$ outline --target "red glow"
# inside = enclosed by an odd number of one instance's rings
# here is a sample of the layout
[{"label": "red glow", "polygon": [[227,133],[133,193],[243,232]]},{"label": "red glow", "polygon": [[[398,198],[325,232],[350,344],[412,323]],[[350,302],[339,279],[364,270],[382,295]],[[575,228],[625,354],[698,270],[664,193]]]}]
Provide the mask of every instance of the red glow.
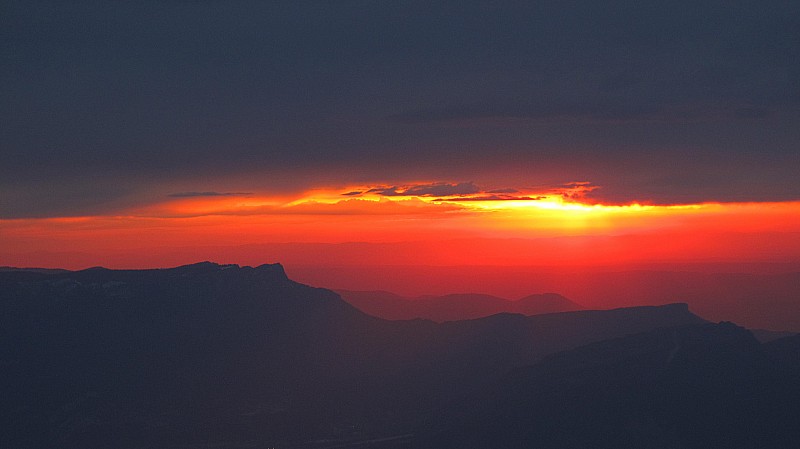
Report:
[{"label": "red glow", "polygon": [[[79,268],[97,264],[112,267],[157,267],[208,259],[229,263],[257,263],[279,261],[289,264],[317,264],[328,256],[330,263],[376,265],[562,265],[579,266],[645,262],[701,261],[791,261],[800,259],[800,202],[705,204],[664,206],[587,204],[563,199],[568,196],[552,192],[521,194],[518,199],[488,201],[478,195],[447,198],[362,195],[357,198],[343,198],[340,190],[316,190],[298,198],[240,197],[179,199],[132,210],[123,216],[5,220],[0,221],[1,265]],[[319,249],[299,243],[337,244],[346,242],[366,242],[374,244],[396,244],[383,250],[341,245],[322,254]]]},{"label": "red glow", "polygon": [[[97,265],[112,268],[167,267],[207,260],[245,265],[281,262],[292,279],[314,285],[355,290],[384,289],[408,295],[466,292],[487,293],[511,298],[549,291],[558,292],[586,306],[598,308],[686,301],[705,318],[733,320],[750,326],[780,329],[800,329],[800,318],[796,314],[797,272],[800,265],[800,202],[700,204],[664,206],[587,204],[554,192],[520,194],[513,199],[489,200],[482,194],[450,198],[360,195],[354,199],[335,190],[318,190],[294,199],[263,196],[177,199],[129,211],[124,215],[63,218],[0,220],[0,265],[79,269]],[[697,278],[699,268],[747,273],[769,272],[784,273],[790,277]]]}]

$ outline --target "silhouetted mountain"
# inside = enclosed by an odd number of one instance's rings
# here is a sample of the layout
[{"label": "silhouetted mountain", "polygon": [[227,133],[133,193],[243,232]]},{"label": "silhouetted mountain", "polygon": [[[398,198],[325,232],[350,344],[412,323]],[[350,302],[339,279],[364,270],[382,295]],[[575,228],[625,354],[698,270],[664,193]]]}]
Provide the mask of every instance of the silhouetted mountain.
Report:
[{"label": "silhouetted mountain", "polygon": [[[632,268],[627,266],[591,267],[570,265],[545,267],[511,266],[418,265],[409,261],[409,265],[395,266],[357,264],[337,266],[332,261],[330,265],[307,266],[291,265],[291,275],[304,282],[352,290],[386,290],[407,296],[450,293],[455,285],[462,291],[479,291],[510,298],[534,292],[557,292],[589,309],[663,304],[677,302],[686,302],[694,312],[712,321],[732,321],[746,327],[782,331],[800,332],[800,309],[796,306],[800,294],[800,270],[797,262],[784,264],[657,264]],[[425,259],[416,253],[416,261]]]},{"label": "silhouetted mountain", "polygon": [[796,447],[800,437],[797,420],[800,415],[800,395],[796,366],[800,356],[800,339],[792,337],[763,346],[747,331],[730,323],[673,327],[605,341],[549,356],[535,365],[515,370],[494,388],[444,411],[444,415],[432,421],[418,438],[418,448],[454,447],[555,448],[609,448],[632,447],[675,448],[773,448]]},{"label": "silhouetted mountain", "polygon": [[[269,447],[320,447],[310,442],[322,439],[333,445],[351,441],[379,440],[409,433],[433,411],[454,403],[466,392],[479,390],[496,382],[516,366],[532,364],[548,354],[607,339],[658,328],[702,322],[682,304],[601,311],[582,311],[530,316],[500,314],[481,319],[437,324],[427,320],[388,321],[365,315],[330,291],[289,281],[280,265],[263,265],[255,268],[203,263],[170,269],[117,271],[97,268],[74,272],[42,272],[18,270],[0,272],[0,362],[2,366],[0,447],[237,447],[259,445]],[[406,441],[403,437],[386,441],[399,445]]]},{"label": "silhouetted mountain", "polygon": [[410,298],[383,291],[360,291],[336,290],[344,300],[367,314],[390,320],[407,320],[419,318],[440,322],[480,318],[500,313],[516,313],[528,316],[547,313],[581,310],[583,307],[558,294],[552,293],[530,295],[515,301],[484,294],[452,294],[440,296],[422,296]]},{"label": "silhouetted mountain", "polygon": [[[780,361],[785,368],[795,371],[800,377],[800,334],[770,341],[764,345],[765,349],[772,358]],[[800,387],[800,383],[798,383],[797,387]]]},{"label": "silhouetted mountain", "polygon": [[526,296],[513,302],[515,308],[512,312],[517,313],[521,313],[525,315],[531,315],[547,313],[581,310],[586,308],[568,299],[561,295],[553,293],[545,293],[543,294],[534,294]]},{"label": "silhouetted mountain", "polygon": [[797,333],[791,332],[774,331],[762,329],[748,329],[755,337],[759,342],[763,343],[767,343],[776,340],[797,335]]},{"label": "silhouetted mountain", "polygon": [[20,268],[5,266],[0,266],[0,272],[13,271],[18,271],[37,272],[42,273],[53,274],[64,273],[69,270],[59,269],[37,268]]}]

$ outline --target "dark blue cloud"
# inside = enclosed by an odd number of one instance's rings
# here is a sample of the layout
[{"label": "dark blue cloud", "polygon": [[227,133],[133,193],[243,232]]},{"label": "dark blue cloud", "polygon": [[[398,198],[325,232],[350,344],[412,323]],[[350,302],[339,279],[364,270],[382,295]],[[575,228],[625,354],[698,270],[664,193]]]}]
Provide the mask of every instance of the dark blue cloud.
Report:
[{"label": "dark blue cloud", "polygon": [[415,185],[399,187],[395,186],[391,187],[378,187],[369,189],[366,193],[373,193],[384,196],[421,196],[425,197],[432,196],[438,197],[454,195],[466,195],[480,193],[481,189],[472,182],[463,182],[454,184],[446,183],[436,183]]},{"label": "dark blue cloud", "polygon": [[473,179],[481,185],[555,184],[575,179],[592,179],[608,197],[632,199],[641,194],[653,200],[800,199],[797,144],[800,133],[800,3],[778,1],[568,2],[406,1],[286,2],[145,0],[136,2],[2,0],[0,27],[0,217],[61,215],[132,204],[180,190],[219,191],[304,190],[317,184],[402,184],[415,180]]},{"label": "dark blue cloud", "polygon": [[524,196],[502,195],[485,195],[483,196],[461,197],[437,198],[437,201],[452,202],[477,201],[536,201],[547,198],[544,196]]},{"label": "dark blue cloud", "polygon": [[206,191],[202,192],[183,192],[173,193],[166,196],[177,198],[207,197],[214,197],[241,196],[247,196],[252,195],[252,193],[246,192],[223,192]]}]

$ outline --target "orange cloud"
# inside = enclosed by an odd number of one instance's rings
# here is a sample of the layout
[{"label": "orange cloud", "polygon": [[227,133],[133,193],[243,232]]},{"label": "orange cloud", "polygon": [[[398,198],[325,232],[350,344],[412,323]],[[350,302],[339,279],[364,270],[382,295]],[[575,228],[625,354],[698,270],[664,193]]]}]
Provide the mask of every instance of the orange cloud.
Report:
[{"label": "orange cloud", "polygon": [[[161,266],[164,260],[192,261],[226,253],[226,262],[238,263],[236,248],[269,243],[416,242],[423,248],[410,251],[424,262],[541,264],[578,259],[607,263],[614,260],[665,260],[709,258],[774,260],[800,259],[800,249],[786,236],[800,234],[800,202],[663,205],[610,205],[589,203],[581,198],[598,187],[583,183],[533,189],[502,187],[483,189],[471,183],[411,183],[399,188],[358,185],[313,190],[291,198],[256,194],[209,194],[205,192],[167,196],[164,201],[120,215],[67,218],[0,220],[0,264],[78,267],[78,262],[98,265],[105,260],[125,267],[125,261],[147,266]],[[448,244],[456,238],[463,242],[512,239],[567,239],[568,246],[532,244],[490,245]],[[400,255],[390,252],[376,256],[370,263],[398,263]],[[608,244],[608,237],[637,236],[636,245],[623,238]],[[170,254],[190,254],[195,258],[175,259]],[[312,253],[303,253],[309,262],[316,260]],[[431,252],[435,247],[445,252],[440,256]],[[210,248],[229,248],[220,254]],[[437,194],[448,192],[455,196],[441,197]]]}]

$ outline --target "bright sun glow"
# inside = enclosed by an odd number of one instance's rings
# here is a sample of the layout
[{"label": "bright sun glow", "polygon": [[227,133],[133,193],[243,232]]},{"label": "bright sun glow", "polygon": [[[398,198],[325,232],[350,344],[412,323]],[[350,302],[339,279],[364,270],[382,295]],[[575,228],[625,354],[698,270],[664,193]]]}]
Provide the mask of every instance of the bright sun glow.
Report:
[{"label": "bright sun glow", "polygon": [[[293,196],[274,196],[256,193],[226,196],[174,198],[107,216],[0,220],[0,246],[4,251],[0,264],[81,267],[103,254],[106,266],[152,266],[155,260],[172,260],[176,263],[196,261],[196,253],[219,254],[218,259],[238,264],[247,253],[257,263],[277,250],[251,250],[251,245],[316,243],[333,244],[352,242],[383,243],[413,242],[421,248],[412,252],[414,259],[422,249],[438,247],[441,251],[425,255],[426,261],[447,264],[476,263],[522,264],[547,263],[566,257],[594,263],[628,260],[694,258],[797,260],[800,255],[800,202],[767,203],[714,203],[671,205],[637,204],[605,204],[587,200],[584,193],[591,190],[583,183],[560,189],[517,191],[506,193],[446,191],[458,185],[430,183],[399,187],[352,186],[312,190]],[[376,252],[368,256],[353,257],[359,263],[409,263],[394,253]],[[312,264],[321,257],[317,252],[289,252],[280,257]],[[521,239],[540,243],[525,245],[496,243],[503,239]],[[484,238],[496,242],[484,248],[475,245]],[[604,246],[608,238],[621,239],[613,246]],[[546,239],[561,243],[544,245]]]}]

